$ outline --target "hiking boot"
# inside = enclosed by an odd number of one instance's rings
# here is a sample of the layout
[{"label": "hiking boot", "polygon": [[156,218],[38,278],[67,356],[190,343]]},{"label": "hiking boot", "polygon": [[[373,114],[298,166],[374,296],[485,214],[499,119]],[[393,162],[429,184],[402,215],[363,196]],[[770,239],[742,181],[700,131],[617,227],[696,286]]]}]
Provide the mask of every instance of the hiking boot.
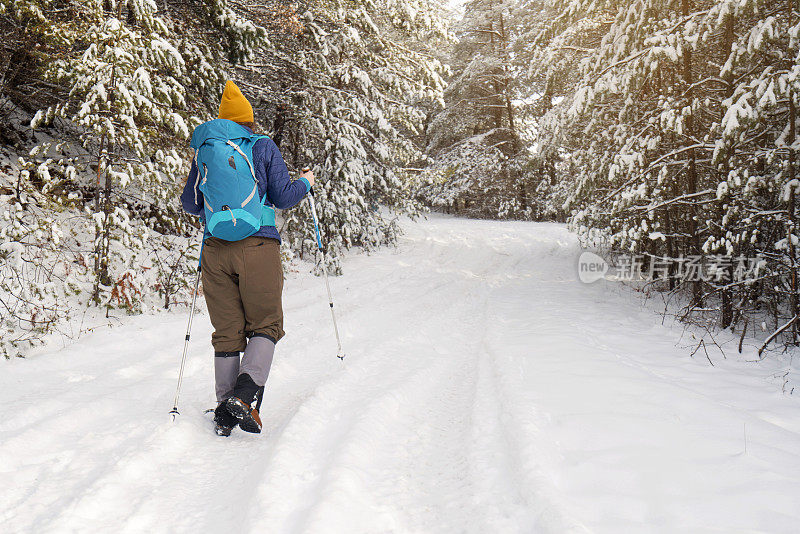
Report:
[{"label": "hiking boot", "polygon": [[249,405],[253,403],[260,388],[254,381],[249,374],[245,373],[238,375],[234,388],[232,396],[237,398],[245,403]]},{"label": "hiking boot", "polygon": [[226,437],[230,436],[232,429],[240,422],[228,409],[225,402],[221,402],[214,411],[215,433],[220,436]]},{"label": "hiking boot", "polygon": [[260,433],[262,428],[262,423],[258,412],[256,408],[251,406],[238,397],[232,397],[227,400],[225,404],[227,411],[235,417],[238,421],[240,428],[244,431],[252,433]]}]

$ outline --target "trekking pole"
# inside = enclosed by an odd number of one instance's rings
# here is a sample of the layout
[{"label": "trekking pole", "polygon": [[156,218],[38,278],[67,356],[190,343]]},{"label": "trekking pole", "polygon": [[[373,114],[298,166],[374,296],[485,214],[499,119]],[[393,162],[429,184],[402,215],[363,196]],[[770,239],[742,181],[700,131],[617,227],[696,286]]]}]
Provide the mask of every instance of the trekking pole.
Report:
[{"label": "trekking pole", "polygon": [[185,337],[185,342],[180,367],[177,386],[174,401],[174,405],[170,413],[174,421],[177,415],[180,415],[178,408],[178,401],[182,382],[185,363],[187,356],[191,330],[199,284],[201,271],[202,245],[201,243],[200,257],[201,256],[200,260],[198,260],[198,265],[193,294],[190,314]]},{"label": "trekking pole", "polygon": [[[323,248],[318,218],[315,206],[314,193],[312,188],[308,197],[312,213],[315,229],[317,243],[319,252],[321,253],[323,270],[331,314],[338,348],[337,353],[337,357],[343,361],[345,355],[342,351],[340,337],[334,311],[334,305],[330,288],[327,267],[326,255]],[[310,171],[310,168],[305,167],[301,170],[305,173]]]}]

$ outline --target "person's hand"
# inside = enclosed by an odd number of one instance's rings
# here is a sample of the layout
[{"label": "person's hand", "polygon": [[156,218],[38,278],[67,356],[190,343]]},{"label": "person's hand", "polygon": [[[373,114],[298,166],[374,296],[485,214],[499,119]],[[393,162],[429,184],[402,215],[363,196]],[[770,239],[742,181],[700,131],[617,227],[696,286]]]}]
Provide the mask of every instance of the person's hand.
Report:
[{"label": "person's hand", "polygon": [[313,173],[310,169],[305,169],[300,175],[301,178],[305,178],[309,183],[311,187],[313,187],[315,183],[315,177]]}]

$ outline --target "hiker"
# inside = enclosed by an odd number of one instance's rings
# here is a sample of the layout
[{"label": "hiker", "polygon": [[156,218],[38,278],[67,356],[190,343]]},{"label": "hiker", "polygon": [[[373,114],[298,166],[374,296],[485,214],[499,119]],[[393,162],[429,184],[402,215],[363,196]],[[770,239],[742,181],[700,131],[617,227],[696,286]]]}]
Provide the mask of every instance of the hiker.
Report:
[{"label": "hiker", "polygon": [[217,406],[214,412],[215,430],[218,435],[228,436],[237,424],[246,432],[260,433],[262,427],[258,410],[273,358],[276,343],[284,336],[282,302],[283,273],[280,256],[280,237],[275,224],[275,208],[284,209],[292,207],[304,198],[314,184],[314,174],[307,170],[295,182],[290,179],[287,167],[275,143],[267,137],[253,134],[256,127],[252,106],[232,81],[227,81],[219,108],[218,118],[198,126],[193,133],[191,143],[195,156],[181,198],[182,207],[189,213],[200,216],[205,225],[201,255],[202,285],[213,329],[212,342],[215,353],[215,385]]}]

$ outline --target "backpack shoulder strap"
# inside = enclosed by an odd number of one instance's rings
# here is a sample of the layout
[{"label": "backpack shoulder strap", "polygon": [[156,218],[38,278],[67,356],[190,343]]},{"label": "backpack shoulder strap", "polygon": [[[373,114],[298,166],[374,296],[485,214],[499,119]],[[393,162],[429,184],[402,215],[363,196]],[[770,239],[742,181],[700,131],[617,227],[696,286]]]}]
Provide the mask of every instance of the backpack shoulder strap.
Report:
[{"label": "backpack shoulder strap", "polygon": [[253,146],[257,142],[262,139],[269,139],[271,138],[267,135],[261,134],[252,134],[249,139],[253,142]]},{"label": "backpack shoulder strap", "polygon": [[[267,203],[267,193],[265,192],[264,196],[261,198],[262,214],[261,222],[262,226],[275,226],[275,210],[273,206]],[[270,139],[269,135],[259,134],[252,134],[250,138],[253,148],[257,142],[262,139]]]}]

